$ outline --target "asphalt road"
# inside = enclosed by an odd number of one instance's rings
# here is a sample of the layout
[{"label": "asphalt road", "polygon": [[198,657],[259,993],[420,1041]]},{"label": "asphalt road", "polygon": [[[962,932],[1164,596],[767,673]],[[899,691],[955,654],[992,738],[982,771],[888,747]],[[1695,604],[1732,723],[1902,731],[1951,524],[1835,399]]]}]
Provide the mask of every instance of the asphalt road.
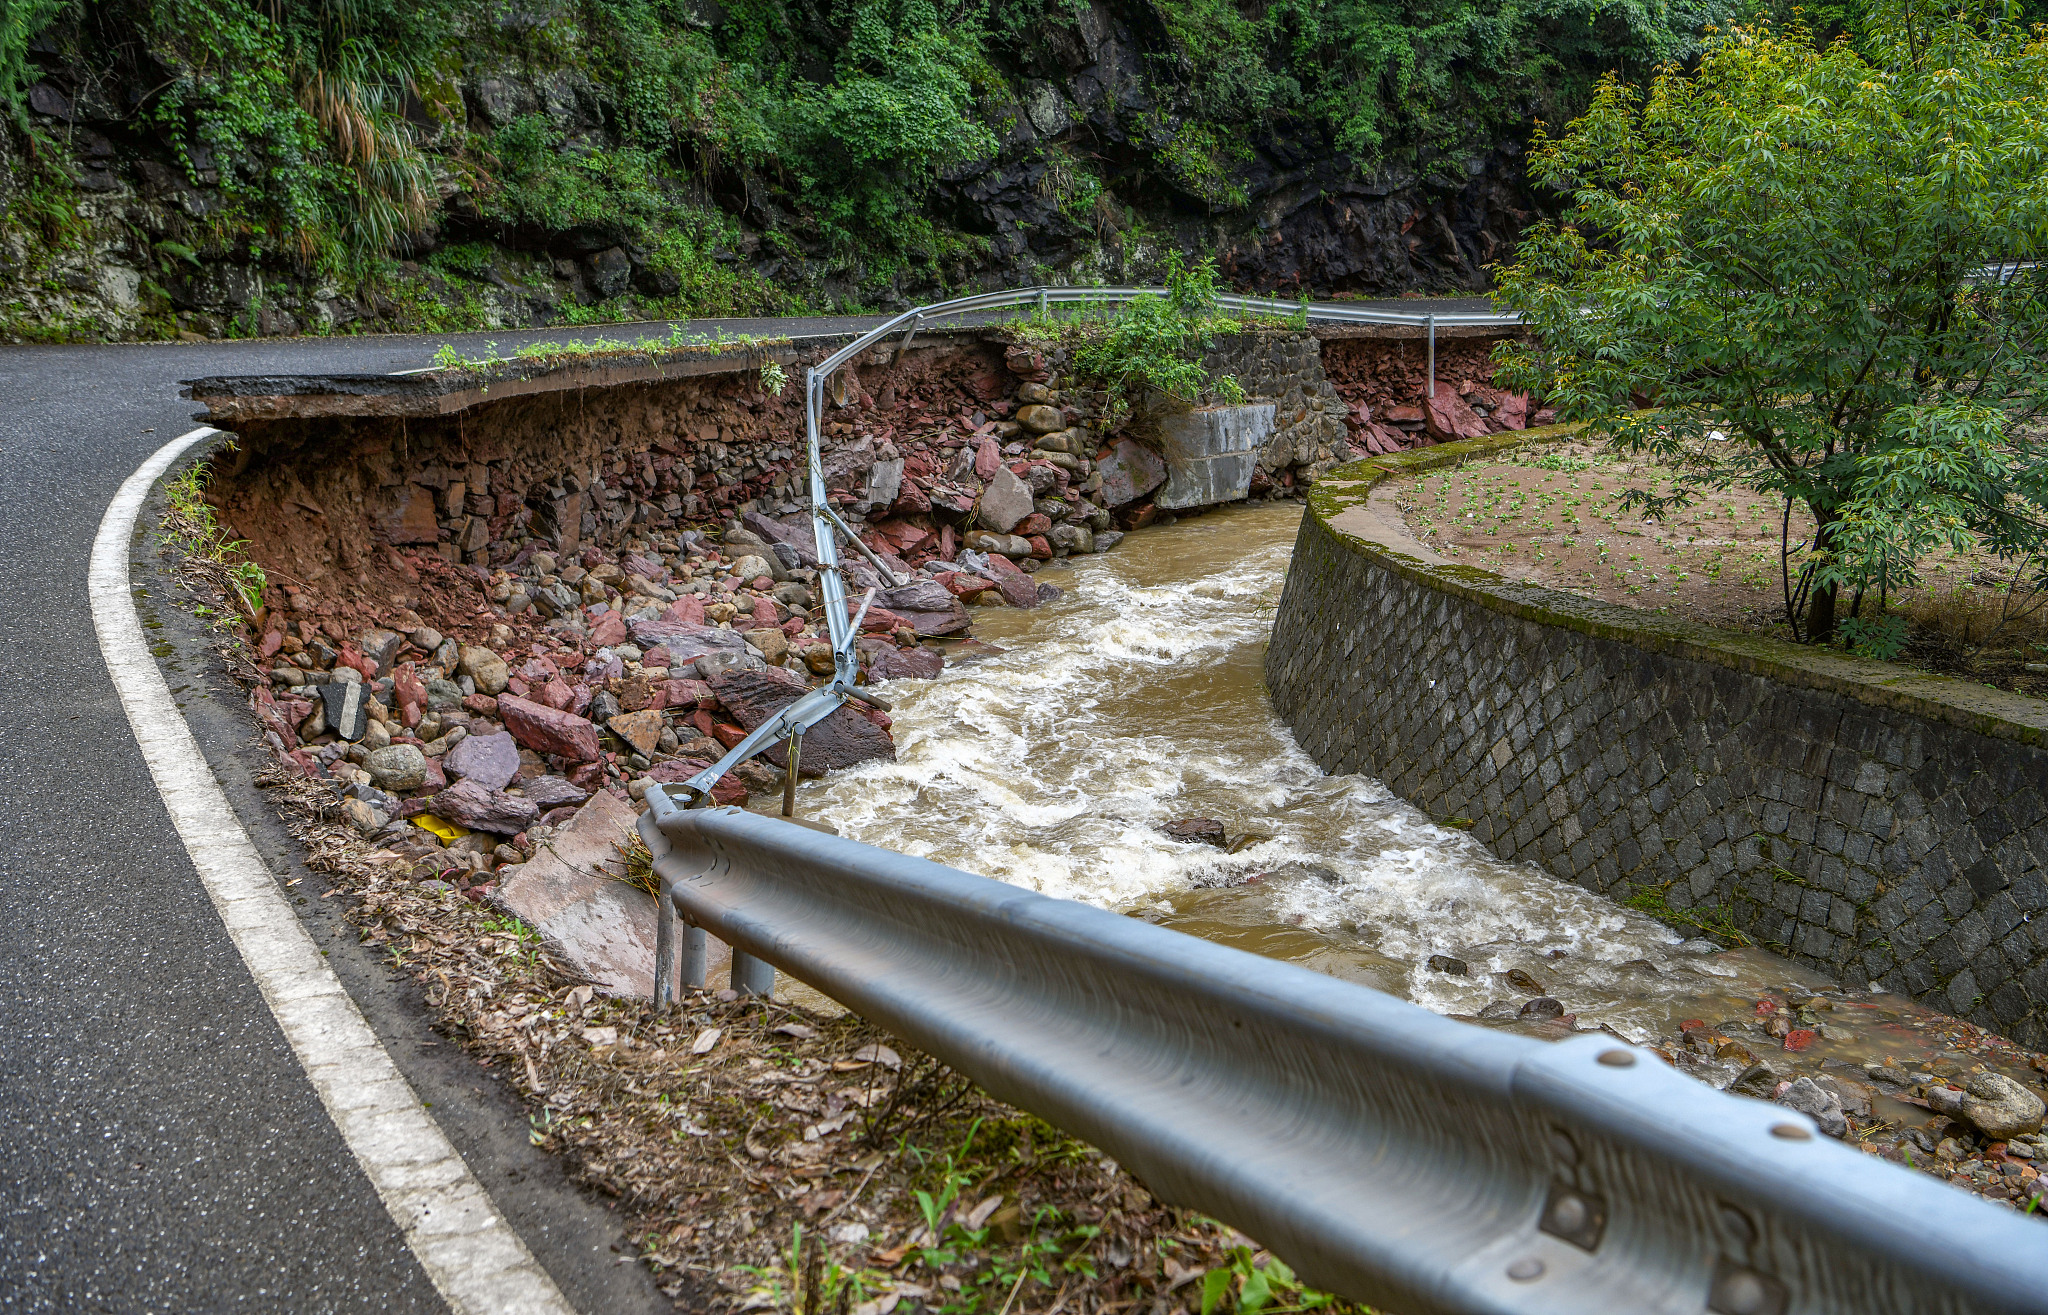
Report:
[{"label": "asphalt road", "polygon": [[[205,375],[286,372],[383,372],[421,367],[444,340],[470,350],[596,334],[554,329],[445,337],[378,337],[90,347],[0,347],[0,819],[0,1089],[8,1122],[0,1142],[0,1311],[439,1310],[443,1305],[322,1108],[213,910],[159,801],[99,654],[85,599],[87,554],[114,489],[151,451],[195,424],[177,381]],[[571,1301],[586,1311],[654,1308],[642,1268],[610,1253],[618,1225],[526,1145],[516,1103],[427,1036],[416,1009],[331,926],[315,928],[349,989],[469,1164]],[[227,708],[197,700],[187,711],[224,783],[246,800],[245,730]],[[849,332],[876,319],[701,321],[691,327],[757,333]],[[252,807],[242,808],[258,844],[281,873],[292,866],[289,842]],[[627,338],[667,326],[603,330]],[[1390,303],[1412,313],[1430,303]]]}]

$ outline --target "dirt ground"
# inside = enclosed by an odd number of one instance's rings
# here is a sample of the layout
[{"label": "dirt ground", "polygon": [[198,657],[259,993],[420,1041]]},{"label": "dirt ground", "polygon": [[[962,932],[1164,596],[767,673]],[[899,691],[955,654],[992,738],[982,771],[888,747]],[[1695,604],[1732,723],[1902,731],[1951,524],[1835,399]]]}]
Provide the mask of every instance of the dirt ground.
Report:
[{"label": "dirt ground", "polygon": [[[1692,505],[1653,521],[1622,507],[1622,495],[1633,488],[1664,496],[1674,491],[1674,472],[1653,462],[1616,457],[1597,441],[1553,444],[1429,473],[1400,485],[1394,496],[1411,534],[1447,558],[1584,596],[1723,627],[1790,638],[1778,558],[1784,504],[1743,489],[1703,495]],[[2014,565],[1942,551],[1921,563],[1922,587],[1890,598],[1885,614],[1905,619],[1907,640],[1894,661],[2039,697],[2048,697],[2048,592],[2006,589]],[[1811,532],[1811,519],[1795,510],[1790,533],[1795,544]],[[1866,599],[1862,616],[1876,620],[1875,600]]]}]

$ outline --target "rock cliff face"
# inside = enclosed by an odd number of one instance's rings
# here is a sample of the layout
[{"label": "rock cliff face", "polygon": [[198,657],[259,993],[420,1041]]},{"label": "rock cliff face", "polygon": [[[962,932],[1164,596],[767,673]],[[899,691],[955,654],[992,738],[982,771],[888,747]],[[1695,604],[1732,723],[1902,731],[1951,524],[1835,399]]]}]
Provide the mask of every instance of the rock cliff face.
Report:
[{"label": "rock cliff face", "polygon": [[[1166,249],[1214,254],[1226,282],[1241,289],[1316,294],[1478,290],[1537,209],[1523,180],[1519,125],[1495,145],[1456,156],[1411,142],[1396,165],[1367,163],[1338,147],[1332,126],[1313,118],[1280,120],[1228,142],[1185,109],[1204,72],[1175,59],[1154,7],[1131,0],[1096,0],[1055,14],[1026,40],[988,45],[989,74],[974,112],[992,147],[936,172],[917,190],[930,250],[889,250],[887,234],[848,240],[774,161],[741,168],[678,145],[665,155],[639,150],[617,86],[565,16],[553,64],[484,40],[448,51],[457,68],[438,97],[407,97],[402,116],[432,175],[422,219],[392,241],[389,258],[343,261],[315,247],[339,220],[297,228],[249,199],[272,158],[268,148],[220,149],[166,125],[159,88],[193,72],[174,57],[118,31],[53,28],[33,40],[19,128],[0,111],[0,341],[507,327],[649,316],[764,313],[909,304],[960,291],[1040,283],[1152,281]],[[632,159],[647,170],[629,209],[561,214],[507,202],[522,183],[512,161],[537,130],[546,143],[538,164],[570,176],[593,160]],[[791,54],[829,70],[835,31],[815,15],[791,37]]]}]

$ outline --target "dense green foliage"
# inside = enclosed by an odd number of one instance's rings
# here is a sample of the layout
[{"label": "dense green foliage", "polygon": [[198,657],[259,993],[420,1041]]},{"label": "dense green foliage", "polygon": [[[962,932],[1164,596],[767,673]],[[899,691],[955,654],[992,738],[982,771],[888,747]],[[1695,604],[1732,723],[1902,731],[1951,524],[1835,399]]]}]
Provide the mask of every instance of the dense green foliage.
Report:
[{"label": "dense green foliage", "polygon": [[[690,306],[710,310],[785,309],[763,285],[730,268],[741,221],[771,244],[855,269],[855,277],[975,255],[986,242],[932,207],[934,181],[993,157],[1018,116],[1027,81],[1072,69],[1088,7],[1078,0],[731,0],[567,0],[537,5],[512,0],[25,0],[0,15],[0,107],[19,117],[28,37],[48,24],[83,67],[132,63],[136,123],[160,134],[195,185],[220,188],[229,202],[182,242],[211,259],[241,251],[348,278],[385,277],[388,260],[442,236],[537,246],[578,225],[605,225],[642,247]],[[1599,73],[1688,56],[1712,11],[1627,0],[1113,0],[1093,21],[1127,25],[1142,86],[1124,105],[1076,107],[1116,121],[1075,141],[1043,144],[1048,189],[1074,222],[1115,228],[1156,178],[1218,210],[1245,205],[1254,144],[1274,142],[1282,154],[1345,155],[1358,178],[1402,170],[1462,179],[1462,155],[1520,139],[1531,117],[1580,105]],[[595,88],[596,105],[543,104],[510,122],[481,119],[462,91],[481,72],[538,84],[566,73]]]},{"label": "dense green foliage", "polygon": [[1684,470],[1676,499],[1637,499],[1652,514],[1700,489],[1747,486],[1811,513],[1812,537],[1786,550],[1788,621],[1809,639],[1833,636],[1839,590],[1879,597],[1915,580],[1915,563],[1936,547],[1986,550],[2013,564],[2035,561],[2048,539],[2048,457],[2032,426],[2048,387],[2048,283],[2037,270],[2005,282],[1978,275],[1985,264],[2048,255],[2048,39],[2008,14],[1942,10],[1926,0],[1891,0],[1863,11],[1860,38],[1817,48],[1804,30],[1741,29],[1712,41],[1696,70],[1664,69],[1644,94],[1612,79],[1560,137],[1539,139],[1531,169],[1570,200],[1561,221],[1535,226],[1501,281],[1500,302],[1530,315],[1537,341],[1502,353],[1509,383],[1541,391],[1564,419],[1589,419],[1626,450],[1650,453]]}]

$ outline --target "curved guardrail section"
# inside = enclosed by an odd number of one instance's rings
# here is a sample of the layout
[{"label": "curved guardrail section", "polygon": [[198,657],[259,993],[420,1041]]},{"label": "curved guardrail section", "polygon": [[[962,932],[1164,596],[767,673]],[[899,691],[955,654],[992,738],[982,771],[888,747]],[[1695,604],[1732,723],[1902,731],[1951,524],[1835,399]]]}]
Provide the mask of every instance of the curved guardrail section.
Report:
[{"label": "curved guardrail section", "polygon": [[[856,648],[860,622],[875,593],[870,589],[859,613],[851,615],[837,547],[839,534],[870,561],[886,582],[896,583],[889,569],[830,508],[822,470],[821,421],[825,384],[846,364],[901,329],[905,348],[927,320],[1030,306],[1045,310],[1054,305],[1119,303],[1166,293],[1164,288],[1118,287],[1039,287],[958,298],[905,311],[858,338],[806,371],[806,426],[811,517],[823,606],[835,664],[833,680],[790,704],[735,745],[720,760],[682,784],[700,807],[709,804],[713,787],[734,767],[778,741],[788,739],[793,765],[803,733],[851,699],[887,709],[887,702],[857,689],[858,663]],[[1521,323],[1520,315],[1477,312],[1408,314],[1374,309],[1218,294],[1215,306],[1242,314],[1290,316],[1300,314],[1319,322],[1425,327],[1429,335],[1429,393],[1434,394],[1435,328],[1478,326],[1512,327]]]},{"label": "curved guardrail section", "polygon": [[2048,1311],[2048,1236],[2039,1224],[1817,1135],[1810,1120],[1775,1105],[1721,1094],[1664,1066],[1653,1054],[1594,1036],[1550,1044],[1460,1023],[1351,983],[1096,909],[735,809],[682,810],[656,788],[640,824],[671,910],[757,960],[780,967],[967,1074],[998,1097],[1040,1115],[1116,1157],[1163,1200],[1212,1213],[1260,1239],[1316,1285],[1405,1313],[1742,1315]]}]

